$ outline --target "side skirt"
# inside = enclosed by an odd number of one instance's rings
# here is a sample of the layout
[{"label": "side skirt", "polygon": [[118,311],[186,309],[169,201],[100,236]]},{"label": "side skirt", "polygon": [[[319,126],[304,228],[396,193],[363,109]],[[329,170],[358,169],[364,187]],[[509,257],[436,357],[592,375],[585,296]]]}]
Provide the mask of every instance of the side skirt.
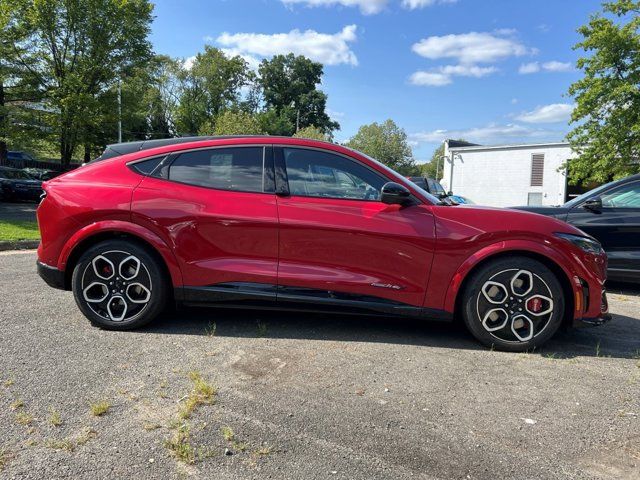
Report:
[{"label": "side skirt", "polygon": [[265,284],[244,282],[233,282],[201,287],[190,287],[176,288],[176,298],[182,298],[182,303],[188,306],[280,310],[360,315],[395,316],[410,317],[438,321],[453,321],[453,315],[447,311],[418,307],[378,297],[339,292],[296,287],[288,287]]}]

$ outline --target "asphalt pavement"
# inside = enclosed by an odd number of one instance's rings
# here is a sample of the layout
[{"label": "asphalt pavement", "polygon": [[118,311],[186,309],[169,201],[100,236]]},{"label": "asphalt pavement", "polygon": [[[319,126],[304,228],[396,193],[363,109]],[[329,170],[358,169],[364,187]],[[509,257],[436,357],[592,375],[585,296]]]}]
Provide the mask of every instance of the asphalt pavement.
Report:
[{"label": "asphalt pavement", "polygon": [[460,327],[408,320],[246,311],[190,310],[168,313],[152,325],[134,332],[107,332],[91,327],[77,309],[71,293],[53,290],[36,276],[34,252],[0,252],[0,479],[186,478],[227,479],[548,479],[573,478],[640,479],[640,297],[637,290],[625,288],[609,297],[614,318],[607,326],[568,331],[557,336],[542,350],[525,354],[503,353],[482,348]]}]

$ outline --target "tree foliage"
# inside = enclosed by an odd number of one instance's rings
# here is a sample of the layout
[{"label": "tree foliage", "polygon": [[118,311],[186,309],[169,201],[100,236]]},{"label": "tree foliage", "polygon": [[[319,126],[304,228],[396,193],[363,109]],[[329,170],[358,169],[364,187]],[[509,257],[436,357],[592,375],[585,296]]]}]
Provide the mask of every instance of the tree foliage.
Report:
[{"label": "tree foliage", "polygon": [[213,122],[208,121],[204,124],[199,133],[202,135],[259,135],[264,133],[260,124],[256,116],[250,113],[243,111],[226,110],[218,115]]},{"label": "tree foliage", "polygon": [[584,71],[584,77],[570,86],[569,94],[575,97],[576,105],[572,115],[572,122],[578,124],[567,136],[579,158],[569,161],[570,177],[573,182],[589,180],[604,182],[640,171],[640,1],[619,0],[604,3],[602,12],[593,15],[588,23],[577,30],[584,38],[575,48],[583,49],[588,55],[579,59],[576,66]]},{"label": "tree foliage", "polygon": [[329,142],[331,141],[331,137],[318,128],[312,125],[301,129],[292,136],[299,138],[303,138],[317,140]]},{"label": "tree foliage", "polygon": [[55,122],[52,126],[58,138],[61,159],[64,165],[70,161],[76,147],[91,132],[86,120],[94,115],[101,95],[113,85],[119,77],[127,76],[131,70],[147,61],[151,51],[148,39],[152,17],[152,5],[146,0],[36,0],[24,3],[24,8],[16,17],[17,28],[28,33],[26,37],[14,43],[15,47],[25,50],[20,64],[37,80],[38,89],[46,95],[47,108],[55,112]]},{"label": "tree foliage", "polygon": [[262,61],[259,68],[259,82],[262,88],[266,108],[275,110],[279,118],[281,126],[290,125],[288,132],[282,132],[290,136],[298,129],[313,126],[328,134],[335,130],[340,128],[338,123],[332,120],[326,112],[327,95],[316,88],[321,82],[324,66],[303,56],[296,56],[291,53],[287,55],[276,55],[271,59]]},{"label": "tree foliage", "polygon": [[407,141],[407,136],[404,130],[399,127],[393,120],[389,119],[382,123],[374,123],[361,126],[356,134],[347,142],[347,146],[360,151],[372,157],[388,166],[399,173],[405,175],[410,175],[418,173],[418,168],[415,162],[411,148]]}]

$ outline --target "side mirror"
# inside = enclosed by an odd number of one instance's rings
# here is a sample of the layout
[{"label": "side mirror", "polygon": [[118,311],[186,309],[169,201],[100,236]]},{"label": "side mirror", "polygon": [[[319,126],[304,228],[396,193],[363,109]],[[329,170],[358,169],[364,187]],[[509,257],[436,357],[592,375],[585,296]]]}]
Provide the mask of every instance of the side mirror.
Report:
[{"label": "side mirror", "polygon": [[386,204],[394,204],[405,205],[411,202],[411,193],[407,188],[400,184],[393,182],[389,182],[384,184],[381,191],[381,201]]},{"label": "side mirror", "polygon": [[601,210],[603,206],[602,203],[602,199],[599,197],[595,197],[588,200],[582,204],[582,207],[590,210],[597,211]]}]

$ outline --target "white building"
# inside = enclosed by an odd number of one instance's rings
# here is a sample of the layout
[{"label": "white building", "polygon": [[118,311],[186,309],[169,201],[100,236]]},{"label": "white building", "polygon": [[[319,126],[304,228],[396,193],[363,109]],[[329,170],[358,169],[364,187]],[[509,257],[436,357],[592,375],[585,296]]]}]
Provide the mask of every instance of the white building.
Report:
[{"label": "white building", "polygon": [[447,190],[467,198],[479,205],[503,207],[525,205],[558,205],[566,202],[567,192],[567,183],[566,170],[563,165],[574,155],[568,143],[556,143],[486,146],[477,145],[450,140],[445,140],[442,186]]}]

